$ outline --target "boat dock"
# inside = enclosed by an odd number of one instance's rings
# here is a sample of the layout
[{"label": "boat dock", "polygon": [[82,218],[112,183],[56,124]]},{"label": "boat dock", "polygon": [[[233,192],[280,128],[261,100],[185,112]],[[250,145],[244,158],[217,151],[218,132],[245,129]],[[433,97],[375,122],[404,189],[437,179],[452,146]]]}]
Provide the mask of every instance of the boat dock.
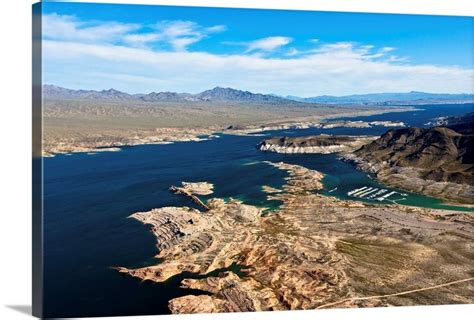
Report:
[{"label": "boat dock", "polygon": [[391,191],[391,192],[384,195],[380,197],[376,198],[376,200],[381,201],[388,199],[389,197],[397,193],[396,191]]},{"label": "boat dock", "polygon": [[362,186],[362,187],[354,189],[348,192],[347,193],[348,196],[357,198],[381,201],[385,200],[390,201],[390,197],[398,193],[398,192],[394,191],[390,191],[386,189],[382,189],[373,187],[366,186]]}]

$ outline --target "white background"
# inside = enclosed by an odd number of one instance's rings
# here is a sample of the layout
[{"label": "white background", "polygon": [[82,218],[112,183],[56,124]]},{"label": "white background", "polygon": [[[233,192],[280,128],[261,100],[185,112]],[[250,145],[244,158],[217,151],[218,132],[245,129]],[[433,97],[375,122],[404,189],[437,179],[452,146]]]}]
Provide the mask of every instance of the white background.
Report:
[{"label": "white background", "polygon": [[[31,155],[31,7],[33,0],[2,0],[0,4],[0,34],[0,72],[1,78],[0,95],[0,153],[0,206],[1,210],[0,237],[0,319],[28,319],[31,308]],[[474,16],[474,4],[471,0],[302,0],[163,0],[136,1],[135,2],[150,3],[242,7],[249,7],[316,10],[403,13],[458,15]],[[307,311],[299,312],[276,312],[237,314],[146,317],[129,317],[125,319],[278,319],[286,319],[290,318],[330,320],[341,319],[361,320],[382,319],[386,320],[415,319],[470,319],[474,313],[474,305],[458,306],[379,308],[375,309]],[[129,3],[134,1],[102,1]]]}]

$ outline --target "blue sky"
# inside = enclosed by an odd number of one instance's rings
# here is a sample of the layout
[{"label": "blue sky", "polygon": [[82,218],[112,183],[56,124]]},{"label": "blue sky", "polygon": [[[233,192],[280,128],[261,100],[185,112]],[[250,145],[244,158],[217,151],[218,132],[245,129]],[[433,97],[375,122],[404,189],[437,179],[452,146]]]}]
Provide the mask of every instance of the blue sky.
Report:
[{"label": "blue sky", "polygon": [[338,95],[377,92],[423,91],[438,92],[474,92],[474,18],[466,17],[340,13],[268,10],[201,8],[153,6],[67,3],[43,3],[43,82],[72,88],[97,89],[114,88],[132,93],[158,91],[198,92],[216,86],[226,86],[258,92],[307,96],[326,94]]}]

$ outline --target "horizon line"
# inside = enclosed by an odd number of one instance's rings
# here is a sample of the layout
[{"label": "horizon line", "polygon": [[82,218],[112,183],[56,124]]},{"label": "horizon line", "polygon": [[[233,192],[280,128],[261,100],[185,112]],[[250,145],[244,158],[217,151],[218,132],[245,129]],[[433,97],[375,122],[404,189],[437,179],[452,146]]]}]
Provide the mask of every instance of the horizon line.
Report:
[{"label": "horizon line", "polygon": [[270,93],[254,92],[249,90],[223,86],[218,85],[208,89],[194,93],[190,92],[182,92],[165,90],[155,91],[151,91],[147,93],[141,92],[132,93],[125,91],[120,90],[113,87],[106,89],[84,89],[86,88],[75,89],[54,84],[49,83],[47,84],[42,84],[42,87],[47,86],[51,86],[68,90],[79,91],[91,91],[100,92],[113,90],[116,91],[133,96],[134,95],[147,95],[153,93],[169,93],[186,94],[197,95],[204,92],[209,90],[213,90],[218,88],[235,90],[237,91],[248,92],[252,94],[257,94],[273,96],[289,99],[288,97],[292,97],[306,99],[306,98],[327,97],[336,97],[338,98],[350,96],[375,95],[380,94],[397,94],[420,93],[428,94],[451,95],[470,95],[474,96],[474,92],[461,92],[457,93],[445,92],[432,92],[413,90],[404,92],[400,91],[394,91],[392,92],[388,91],[380,92],[358,93],[352,93],[340,95],[333,95],[323,94],[307,96],[302,96],[290,94],[286,95],[282,95],[275,93]]}]

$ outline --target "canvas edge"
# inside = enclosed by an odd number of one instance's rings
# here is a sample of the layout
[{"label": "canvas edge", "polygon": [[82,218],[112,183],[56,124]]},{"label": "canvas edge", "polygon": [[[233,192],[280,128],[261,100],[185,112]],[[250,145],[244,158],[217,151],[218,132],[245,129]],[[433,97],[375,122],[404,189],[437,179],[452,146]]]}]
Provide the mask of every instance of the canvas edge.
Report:
[{"label": "canvas edge", "polygon": [[32,5],[32,281],[32,315],[39,318],[43,317],[43,247],[43,175],[42,168],[43,164],[42,153],[42,47],[41,43],[42,25],[42,3],[39,2]]}]

